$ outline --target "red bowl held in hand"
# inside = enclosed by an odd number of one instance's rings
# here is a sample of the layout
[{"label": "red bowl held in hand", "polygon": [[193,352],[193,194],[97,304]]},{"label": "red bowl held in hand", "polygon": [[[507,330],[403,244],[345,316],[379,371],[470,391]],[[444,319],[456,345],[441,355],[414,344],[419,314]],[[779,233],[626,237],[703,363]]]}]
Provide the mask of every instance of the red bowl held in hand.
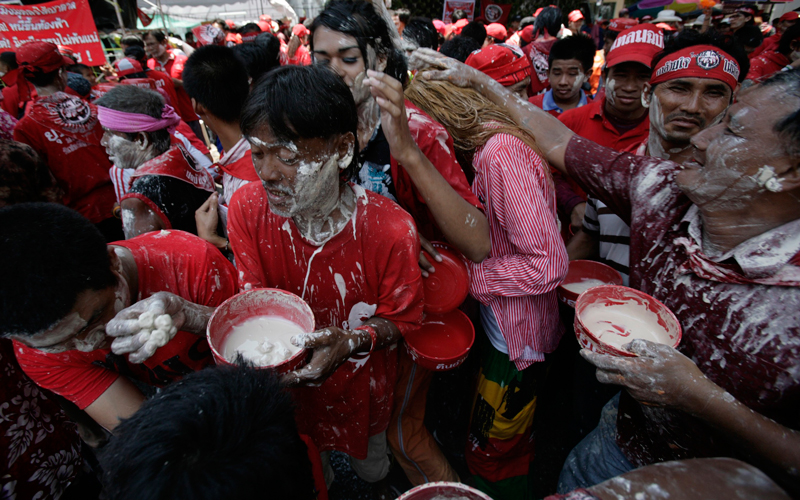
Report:
[{"label": "red bowl held in hand", "polygon": [[422,500],[445,499],[462,500],[460,499],[475,500],[493,500],[491,497],[478,490],[461,483],[453,482],[434,482],[421,485],[411,489],[399,497],[398,500]]},{"label": "red bowl held in hand", "polygon": [[435,371],[446,371],[455,368],[465,360],[475,340],[475,330],[469,318],[460,310],[456,309],[450,312],[439,314],[426,314],[419,328],[406,334],[404,338],[407,351],[414,362],[424,368]]},{"label": "red bowl held in hand", "polygon": [[[216,309],[209,321],[207,328],[207,339],[216,364],[223,365],[232,365],[233,363],[223,355],[225,343],[233,328],[251,319],[263,316],[269,316],[281,318],[296,324],[305,332],[309,333],[315,331],[315,321],[313,313],[307,303],[294,294],[278,289],[262,288],[249,290],[235,295],[224,302]],[[296,369],[306,363],[310,350],[302,349],[280,364],[258,368],[273,369],[278,374],[283,374]]]},{"label": "red bowl held in hand", "polygon": [[598,353],[629,357],[637,356],[621,347],[635,339],[640,338],[677,348],[682,338],[682,329],[675,315],[660,301],[642,292],[628,287],[612,285],[604,285],[592,288],[581,294],[576,302],[574,326],[577,339],[582,347]]},{"label": "red bowl held in hand", "polygon": [[598,286],[603,284],[618,285],[623,285],[623,280],[621,274],[617,271],[609,266],[598,262],[587,260],[576,260],[570,261],[568,272],[562,283],[557,287],[557,294],[560,301],[565,303],[571,307],[575,307],[575,302],[580,294],[587,289],[587,285],[594,286]]},{"label": "red bowl held in hand", "polygon": [[425,251],[426,258],[436,270],[427,277],[423,278],[424,296],[424,311],[430,313],[443,313],[454,310],[462,304],[468,294],[469,284],[469,274],[466,260],[458,251],[446,243],[438,242],[431,242],[432,246],[437,250],[442,258],[442,262],[438,262]]}]

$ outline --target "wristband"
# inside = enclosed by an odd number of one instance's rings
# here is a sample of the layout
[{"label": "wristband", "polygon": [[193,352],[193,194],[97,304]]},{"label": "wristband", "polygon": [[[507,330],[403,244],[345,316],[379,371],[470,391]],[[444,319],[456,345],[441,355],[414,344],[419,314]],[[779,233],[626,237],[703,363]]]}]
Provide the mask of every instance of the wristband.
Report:
[{"label": "wristband", "polygon": [[358,356],[361,357],[368,357],[374,350],[377,343],[378,338],[377,337],[377,333],[374,327],[370,325],[365,324],[358,327],[354,329],[354,331],[359,330],[368,332],[370,336],[371,340],[371,345],[369,351],[365,354]]}]

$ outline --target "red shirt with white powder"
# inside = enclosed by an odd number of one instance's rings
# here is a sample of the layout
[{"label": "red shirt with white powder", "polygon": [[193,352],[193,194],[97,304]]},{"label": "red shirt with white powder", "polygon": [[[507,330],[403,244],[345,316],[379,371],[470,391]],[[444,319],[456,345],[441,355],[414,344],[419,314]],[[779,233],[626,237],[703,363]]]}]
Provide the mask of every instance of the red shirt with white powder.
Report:
[{"label": "red shirt with white powder", "polygon": [[38,98],[32,105],[28,114],[19,121],[14,130],[14,140],[30,145],[49,167],[59,185],[64,191],[64,204],[80,213],[95,224],[113,216],[113,209],[116,199],[109,173],[111,162],[100,142],[104,132],[98,120],[96,106],[59,91],[49,96]]},{"label": "red shirt with white powder", "polygon": [[476,151],[473,162],[476,171],[472,189],[485,205],[492,243],[489,256],[479,264],[469,263],[471,272],[470,293],[483,304],[491,307],[508,346],[509,357],[520,371],[542,358],[540,354],[552,352],[557,346],[563,332],[559,317],[556,289],[567,273],[568,259],[557,221],[555,195],[548,165],[521,140],[508,134],[497,133]]},{"label": "red shirt with white powder", "polygon": [[[567,145],[565,161],[569,174],[631,226],[630,285],[662,301],[677,317],[683,329],[683,338],[678,349],[693,360],[705,375],[751,409],[792,429],[800,429],[800,374],[800,237],[800,219],[771,230],[744,242],[722,256],[709,253],[702,248],[702,223],[698,210],[677,186],[674,177],[680,166],[670,161],[616,152],[576,136]],[[700,457],[730,456],[742,458],[741,446],[727,440],[699,420],[681,412],[640,405],[623,390],[617,421],[617,442],[629,460],[637,467],[655,462]]]},{"label": "red shirt with white powder", "polygon": [[[64,397],[83,409],[90,405],[109,388],[121,374],[151,385],[161,386],[213,363],[206,339],[180,330],[173,339],[142,364],[129,363],[126,357],[113,354],[109,349],[100,349],[88,353],[74,350],[56,354],[45,353],[15,342],[15,352],[20,365],[28,376],[37,384]],[[138,275],[138,293],[137,302],[161,291],[171,292],[193,303],[216,307],[236,292],[235,269],[213,245],[188,233],[172,230],[148,233],[129,240],[116,242],[112,245],[124,247],[131,251],[136,263]]]},{"label": "red shirt with white powder", "polygon": [[[233,196],[228,215],[228,234],[239,272],[240,289],[266,287],[283,289],[301,297],[311,306],[318,329],[330,326],[353,329],[372,316],[390,320],[404,333],[416,327],[422,316],[422,283],[418,260],[420,248],[414,222],[404,210],[386,198],[353,185],[357,198],[356,214],[340,233],[321,246],[314,246],[301,236],[292,220],[271,213],[263,184],[254,182],[243,187]],[[385,430],[388,424],[396,377],[397,352],[394,346],[373,352],[367,359],[350,359],[342,365],[319,387],[293,388],[299,432],[310,436],[321,451],[334,449],[360,459],[366,458],[368,438]]]}]

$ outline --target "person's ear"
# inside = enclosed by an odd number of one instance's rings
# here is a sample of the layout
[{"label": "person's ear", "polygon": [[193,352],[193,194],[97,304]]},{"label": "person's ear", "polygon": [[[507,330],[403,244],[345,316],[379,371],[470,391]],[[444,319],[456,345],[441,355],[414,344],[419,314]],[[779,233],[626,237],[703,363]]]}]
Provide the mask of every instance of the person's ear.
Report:
[{"label": "person's ear", "polygon": [[144,132],[138,132],[134,141],[138,144],[139,149],[144,150],[148,148],[150,144],[148,135]]},{"label": "person's ear", "polygon": [[375,69],[375,70],[383,73],[387,65],[387,59],[385,56],[381,56],[376,60]]},{"label": "person's ear", "polygon": [[779,179],[780,191],[785,192],[792,192],[800,189],[800,156],[794,156],[790,158],[790,164],[787,170],[775,176]]},{"label": "person's ear", "polygon": [[112,271],[116,271],[119,267],[121,263],[119,258],[114,249],[110,244],[107,248],[107,253],[109,257],[110,263],[110,267]]},{"label": "person's ear", "polygon": [[191,98],[191,104],[194,112],[198,115],[202,117],[207,116],[208,112],[207,108],[203,105],[197,102],[195,98]]},{"label": "person's ear", "polygon": [[346,162],[340,161],[355,153],[355,135],[351,132],[341,135],[337,140],[335,147],[339,157],[340,158],[339,169],[343,170],[347,168],[352,160]]}]

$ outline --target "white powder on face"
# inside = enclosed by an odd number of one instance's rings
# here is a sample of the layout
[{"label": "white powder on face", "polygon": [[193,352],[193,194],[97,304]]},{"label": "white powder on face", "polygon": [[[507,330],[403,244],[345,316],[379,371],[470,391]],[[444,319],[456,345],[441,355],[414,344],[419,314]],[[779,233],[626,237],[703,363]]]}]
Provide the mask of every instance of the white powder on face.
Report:
[{"label": "white powder on face", "polygon": [[615,104],[616,95],[615,92],[616,81],[614,79],[610,79],[606,84],[606,98],[612,106]]},{"label": "white powder on face", "polygon": [[606,285],[607,283],[597,279],[584,279],[579,282],[571,283],[562,285],[565,289],[571,292],[575,293],[580,294],[589,289],[590,288],[602,285]]},{"label": "white powder on face", "polygon": [[631,301],[620,304],[606,305],[599,303],[590,305],[584,309],[581,315],[581,321],[590,332],[601,341],[618,349],[636,339],[642,339],[664,344],[670,344],[669,336],[658,323],[658,316],[643,305]]},{"label": "white powder on face", "polygon": [[291,343],[291,338],[296,335],[305,333],[299,325],[280,317],[270,316],[260,316],[246,321],[239,325],[235,326],[222,346],[223,356],[229,361],[234,362],[237,354],[241,354],[244,358],[258,366],[270,366],[278,364],[290,358],[302,348]]},{"label": "white powder on face", "polygon": [[134,169],[155,156],[146,139],[142,145],[134,141],[131,141],[121,136],[115,135],[108,140],[106,147],[106,152],[113,164],[122,169]]}]

